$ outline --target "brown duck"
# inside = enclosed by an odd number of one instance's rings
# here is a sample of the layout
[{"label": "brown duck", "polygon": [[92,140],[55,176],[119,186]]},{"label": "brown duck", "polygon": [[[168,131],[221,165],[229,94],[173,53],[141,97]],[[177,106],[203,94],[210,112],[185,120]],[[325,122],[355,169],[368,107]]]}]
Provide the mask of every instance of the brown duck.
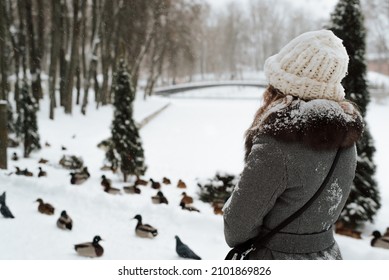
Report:
[{"label": "brown duck", "polygon": [[52,205],[48,203],[44,203],[42,199],[40,198],[39,198],[35,201],[39,203],[38,207],[38,211],[43,214],[49,215],[53,215],[55,210],[53,206]]},{"label": "brown duck", "polygon": [[158,233],[157,229],[148,224],[142,224],[142,216],[138,214],[132,219],[136,219],[138,221],[135,230],[135,232],[138,237],[145,238],[153,238],[157,236],[158,234]]},{"label": "brown duck", "polygon": [[182,194],[183,196],[181,200],[181,202],[183,202],[185,204],[189,204],[193,203],[193,198],[187,195],[186,192],[183,192]]},{"label": "brown duck", "polygon": [[72,230],[72,226],[73,224],[72,220],[69,216],[65,210],[63,211],[62,211],[60,216],[56,223],[58,228],[66,230]]},{"label": "brown duck", "polygon": [[187,187],[185,183],[180,179],[177,184],[177,187],[182,189],[186,189]]},{"label": "brown duck", "polygon": [[161,184],[159,182],[155,182],[154,180],[150,178],[151,186],[153,189],[160,189],[161,188]]},{"label": "brown duck", "polygon": [[141,179],[138,177],[137,176],[137,180],[135,182],[135,186],[142,185],[142,186],[146,186],[148,185],[148,181]]},{"label": "brown duck", "polygon": [[40,164],[45,164],[49,162],[47,159],[42,158],[37,162]]},{"label": "brown duck", "polygon": [[162,180],[163,184],[170,185],[171,184],[171,180],[165,177],[164,176]]},{"label": "brown duck", "polygon": [[168,201],[161,191],[158,191],[156,196],[153,196],[151,197],[153,205],[154,204],[168,204]]},{"label": "brown duck", "polygon": [[104,240],[99,236],[98,235],[94,237],[93,242],[88,242],[75,245],[74,244],[74,248],[78,255],[91,258],[96,257],[100,257],[103,255],[104,251],[103,247],[99,244],[99,242]]}]

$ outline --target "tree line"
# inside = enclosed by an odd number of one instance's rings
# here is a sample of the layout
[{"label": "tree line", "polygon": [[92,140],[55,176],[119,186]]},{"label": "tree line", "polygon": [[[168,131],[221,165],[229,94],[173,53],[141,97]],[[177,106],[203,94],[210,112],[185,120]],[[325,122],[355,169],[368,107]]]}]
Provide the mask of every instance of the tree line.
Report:
[{"label": "tree line", "polygon": [[[143,87],[145,98],[152,94],[154,87],[159,84],[171,84],[207,78],[247,78],[247,73],[261,71],[266,58],[274,53],[293,37],[309,30],[322,28],[325,23],[323,19],[315,20],[307,13],[280,0],[251,0],[245,8],[237,1],[228,2],[225,10],[217,11],[211,9],[207,1],[203,0],[50,0],[0,0],[0,99],[9,101],[8,94],[12,91],[17,113],[20,106],[22,81],[25,80],[30,87],[34,99],[38,101],[45,95],[50,99],[49,117],[54,120],[55,108],[60,106],[64,108],[65,113],[72,114],[74,104],[78,105],[77,109],[85,115],[90,94],[94,94],[96,107],[112,103],[113,99],[112,78],[120,59],[124,59],[128,65],[132,83],[135,88]],[[385,13],[383,0],[368,1],[364,4],[368,27],[376,31],[369,33],[372,49],[387,51],[384,28],[382,17],[375,17],[376,12]]]}]

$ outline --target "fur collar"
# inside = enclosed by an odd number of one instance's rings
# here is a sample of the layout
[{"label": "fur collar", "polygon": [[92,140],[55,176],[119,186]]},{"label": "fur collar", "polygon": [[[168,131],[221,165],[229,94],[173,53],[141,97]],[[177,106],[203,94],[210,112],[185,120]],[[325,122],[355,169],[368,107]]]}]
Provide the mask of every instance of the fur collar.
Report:
[{"label": "fur collar", "polygon": [[247,131],[245,144],[246,152],[245,159],[247,159],[256,136],[263,135],[268,135],[280,140],[288,142],[299,142],[311,148],[320,150],[327,149],[335,149],[339,147],[350,147],[360,138],[363,131],[364,124],[361,116],[354,106],[347,102],[337,102],[329,100],[318,99],[306,101],[288,96],[286,98],[278,101],[271,105],[262,115],[258,115],[254,121],[252,127]]}]

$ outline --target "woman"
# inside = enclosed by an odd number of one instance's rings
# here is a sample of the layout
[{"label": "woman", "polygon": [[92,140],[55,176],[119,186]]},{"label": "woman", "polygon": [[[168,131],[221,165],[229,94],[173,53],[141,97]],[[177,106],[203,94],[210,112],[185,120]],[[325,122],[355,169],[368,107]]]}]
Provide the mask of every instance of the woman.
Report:
[{"label": "woman", "polygon": [[330,180],[321,194],[305,212],[272,237],[262,248],[258,248],[249,254],[249,259],[342,259],[341,254],[333,236],[332,226],[337,220],[348,197],[355,174],[356,162],[356,149],[355,144],[362,134],[363,122],[359,113],[351,103],[344,99],[344,90],[340,82],[347,73],[348,56],[341,40],[330,31],[322,30],[305,33],[292,40],[277,54],[266,60],[264,68],[269,85],[264,94],[264,101],[255,116],[253,123],[246,133],[246,144],[245,166],[238,184],[224,208],[224,227],[226,242],[230,247],[234,247],[252,238],[263,235],[278,225],[304,205],[316,192],[327,175],[339,147],[340,156]]}]

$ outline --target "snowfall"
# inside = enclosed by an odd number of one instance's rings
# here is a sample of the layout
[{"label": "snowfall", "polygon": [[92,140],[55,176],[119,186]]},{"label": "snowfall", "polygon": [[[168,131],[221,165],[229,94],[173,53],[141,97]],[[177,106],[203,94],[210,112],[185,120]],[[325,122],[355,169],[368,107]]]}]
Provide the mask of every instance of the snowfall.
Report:
[{"label": "snowfall", "polygon": [[[155,205],[151,203],[151,197],[157,192],[149,186],[141,186],[141,195],[129,194],[113,195],[105,193],[100,183],[103,174],[110,178],[114,187],[121,188],[129,184],[123,182],[121,176],[101,169],[104,163],[104,151],[97,147],[98,143],[109,136],[113,112],[112,106],[104,106],[96,110],[94,101],[88,106],[86,117],[81,114],[78,106],[74,107],[72,115],[65,115],[61,108],[56,109],[54,122],[48,118],[49,103],[47,99],[41,100],[38,121],[42,149],[26,159],[22,158],[22,147],[8,149],[8,169],[0,172],[0,196],[5,190],[7,204],[16,218],[7,220],[0,215],[0,260],[37,259],[45,260],[72,259],[85,259],[76,254],[73,244],[92,241],[94,235],[99,235],[105,240],[101,243],[105,251],[101,259],[179,260],[175,250],[175,234],[204,260],[223,259],[229,249],[224,240],[222,216],[214,214],[212,207],[198,199],[197,181],[213,177],[217,171],[239,174],[243,167],[244,132],[250,124],[260,102],[263,89],[251,87],[216,87],[175,94],[168,97],[154,96],[144,101],[140,89],[134,105],[136,121],[140,123],[143,119],[168,104],[170,105],[140,130],[148,169],[144,178],[159,181],[164,177],[170,178],[173,185],[163,185],[161,189],[170,204]],[[389,250],[370,247],[371,234],[373,230],[385,231],[389,224],[389,144],[389,133],[387,122],[389,118],[389,98],[373,98],[369,106],[367,118],[376,146],[375,161],[377,165],[376,177],[382,197],[382,206],[373,223],[364,226],[361,240],[335,235],[344,259],[389,259]],[[74,155],[82,157],[91,174],[91,178],[81,185],[71,185],[69,172],[58,164],[62,155]],[[137,214],[141,214],[144,222],[156,227],[159,233],[155,239],[140,239],[135,234],[136,221],[132,218]],[[181,198],[182,189],[177,188],[177,182],[181,178],[187,185],[186,193],[194,197],[194,205],[201,213],[184,211],[178,206]],[[73,231],[62,231],[55,226],[61,210],[66,210],[74,222]],[[55,207],[55,216],[41,215],[37,209],[36,198],[41,198]],[[10,173],[15,171],[15,166],[28,169],[34,173],[34,177],[17,176]],[[389,78],[371,74],[368,79],[386,83]],[[37,178],[39,165],[48,173],[47,177]],[[11,156],[15,151],[21,158],[17,161],[12,161]],[[47,164],[37,164],[41,158],[49,160]],[[45,147],[44,142],[50,143],[50,147]],[[62,145],[68,150],[61,150]]]}]

